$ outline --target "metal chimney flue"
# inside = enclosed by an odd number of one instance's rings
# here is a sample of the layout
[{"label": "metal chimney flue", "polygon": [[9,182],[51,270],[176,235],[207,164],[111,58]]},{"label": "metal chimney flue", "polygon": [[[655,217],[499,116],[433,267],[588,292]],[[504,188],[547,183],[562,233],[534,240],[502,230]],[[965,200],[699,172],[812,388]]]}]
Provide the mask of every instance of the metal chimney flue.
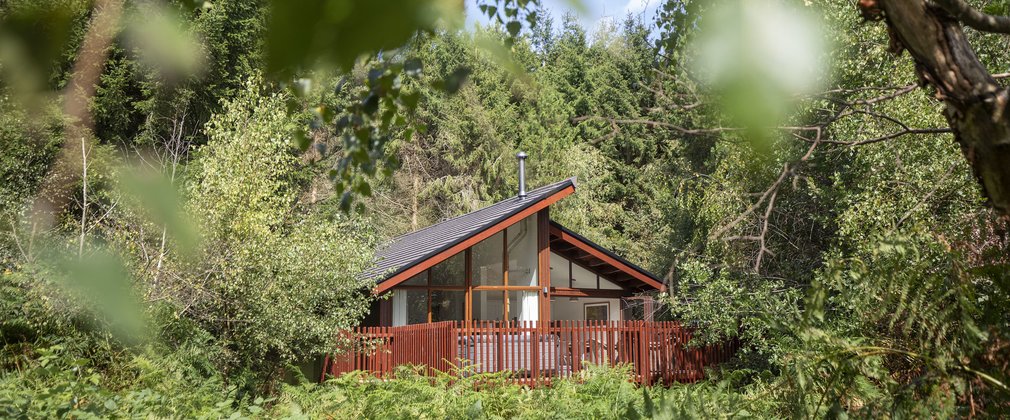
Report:
[{"label": "metal chimney flue", "polygon": [[518,161],[519,192],[518,196],[521,200],[527,196],[526,188],[525,165],[525,159],[527,158],[527,154],[521,151],[516,154]]}]

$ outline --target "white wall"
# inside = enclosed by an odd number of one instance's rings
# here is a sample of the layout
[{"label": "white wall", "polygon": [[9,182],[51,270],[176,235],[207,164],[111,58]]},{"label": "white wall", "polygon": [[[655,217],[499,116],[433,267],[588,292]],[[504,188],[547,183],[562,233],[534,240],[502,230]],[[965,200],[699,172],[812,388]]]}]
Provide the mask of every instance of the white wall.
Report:
[{"label": "white wall", "polygon": [[580,298],[576,301],[572,301],[567,297],[556,297],[551,303],[551,320],[584,320],[584,305],[588,303],[599,303],[606,302],[610,304],[610,321],[616,321],[621,319],[620,307],[620,303],[619,299],[585,298]]}]

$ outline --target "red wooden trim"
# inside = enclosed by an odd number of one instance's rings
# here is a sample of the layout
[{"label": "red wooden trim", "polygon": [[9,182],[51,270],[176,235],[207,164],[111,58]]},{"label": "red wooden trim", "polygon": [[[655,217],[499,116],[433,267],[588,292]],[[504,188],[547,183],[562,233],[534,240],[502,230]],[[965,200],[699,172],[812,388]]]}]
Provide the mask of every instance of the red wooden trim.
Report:
[{"label": "red wooden trim", "polygon": [[419,273],[441,262],[471,246],[503,230],[509,226],[527,217],[569,195],[575,191],[574,186],[569,186],[524,210],[459,243],[412,267],[380,283],[375,289],[375,293],[381,293]]},{"label": "red wooden trim", "polygon": [[538,290],[541,288],[538,286],[473,286],[472,289],[476,291],[533,291]]},{"label": "red wooden trim", "polygon": [[[509,284],[509,272],[510,268],[509,263],[509,230],[508,228],[512,226],[506,226],[504,230],[502,241],[503,255],[503,281],[502,292],[503,312],[501,318],[504,321],[508,321],[509,305],[509,298],[507,288]],[[520,219],[517,223],[521,222],[524,219]]]},{"label": "red wooden trim", "polygon": [[468,321],[471,319],[472,307],[471,295],[472,293],[472,248],[467,248],[465,256],[465,280],[464,311],[464,319]]},{"label": "red wooden trim", "polygon": [[615,299],[629,296],[629,292],[620,290],[598,289],[559,288],[551,288],[551,294],[556,297],[578,297],[601,298],[613,298]]},{"label": "red wooden trim", "polygon": [[620,269],[627,274],[661,291],[665,290],[665,287],[660,283],[619,261],[598,250],[594,247],[568,234],[555,226],[551,226],[550,232],[562,240],[573,245],[597,258],[615,267]]},{"label": "red wooden trim", "polygon": [[[575,377],[583,361],[608,364],[627,363],[634,366],[634,381],[643,385],[698,381],[705,378],[704,367],[727,361],[740,346],[739,339],[693,348],[686,347],[695,331],[674,322],[631,321],[589,322],[584,321],[536,322],[511,322],[506,319],[501,321],[450,321],[394,327],[360,327],[346,332],[354,344],[348,353],[331,356],[324,360],[324,373],[319,380],[357,370],[365,371],[379,378],[389,378],[396,366],[405,364],[424,365],[422,372],[431,375],[450,370],[452,363],[464,357],[479,365],[478,371],[489,372],[508,370],[527,373],[513,376],[513,382],[534,386],[551,383],[553,377]],[[620,290],[553,288],[553,294],[575,293],[585,297],[600,297],[595,295],[620,294]],[[557,337],[556,347],[540,340],[548,336]],[[505,339],[528,334],[530,340]],[[459,343],[470,343],[469,347],[460,347]],[[362,345],[375,342],[375,347]],[[635,297],[649,302],[647,297]]]},{"label": "red wooden trim", "polygon": [[392,290],[450,290],[459,291],[467,289],[465,286],[426,286],[404,285],[398,285],[400,286],[393,287]]},{"label": "red wooden trim", "polygon": [[[539,289],[537,292],[540,309],[538,315],[538,319],[545,320],[550,320],[550,296],[549,291],[550,287],[550,264],[549,231],[549,207],[538,212],[537,226],[538,230],[538,255],[539,259],[538,276],[538,283]],[[541,289],[547,289],[546,293]]]}]

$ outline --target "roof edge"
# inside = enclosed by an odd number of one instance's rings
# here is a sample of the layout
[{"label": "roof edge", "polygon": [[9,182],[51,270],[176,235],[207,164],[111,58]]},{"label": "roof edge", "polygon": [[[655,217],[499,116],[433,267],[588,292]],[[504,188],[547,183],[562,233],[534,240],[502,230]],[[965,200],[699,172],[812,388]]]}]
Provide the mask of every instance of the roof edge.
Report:
[{"label": "roof edge", "polygon": [[565,234],[570,236],[574,239],[587,245],[613,259],[617,262],[631,269],[648,278],[652,282],[639,279],[648,285],[653,287],[658,290],[662,291],[666,288],[661,279],[649,271],[629,261],[606,248],[565,227],[552,219],[550,222],[551,227],[556,228]]},{"label": "roof edge", "polygon": [[[498,220],[488,227],[468,237],[463,238],[440,248],[429,255],[412,264],[401,267],[378,280],[375,290],[376,294],[382,293],[434,265],[443,261],[474,244],[503,230],[513,224],[575,192],[576,186],[574,177],[572,177],[553,185],[560,190],[538,200],[530,200],[530,203],[503,218]],[[436,225],[414,232],[419,232]],[[567,181],[569,185],[563,185]]]}]

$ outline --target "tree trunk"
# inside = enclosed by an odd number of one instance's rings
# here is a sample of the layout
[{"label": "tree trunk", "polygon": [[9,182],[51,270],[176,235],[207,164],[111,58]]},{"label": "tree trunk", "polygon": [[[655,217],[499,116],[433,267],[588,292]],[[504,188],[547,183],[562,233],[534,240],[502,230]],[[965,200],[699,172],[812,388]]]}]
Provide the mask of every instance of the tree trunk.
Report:
[{"label": "tree trunk", "polygon": [[935,87],[937,96],[946,104],[945,115],[963,152],[992,206],[1005,214],[1010,214],[1010,120],[1005,112],[1009,90],[1000,86],[979,60],[965,36],[960,23],[940,8],[928,5],[922,0],[882,0],[878,3],[882,9],[892,37],[900,47],[907,49],[914,60],[921,82]]}]

